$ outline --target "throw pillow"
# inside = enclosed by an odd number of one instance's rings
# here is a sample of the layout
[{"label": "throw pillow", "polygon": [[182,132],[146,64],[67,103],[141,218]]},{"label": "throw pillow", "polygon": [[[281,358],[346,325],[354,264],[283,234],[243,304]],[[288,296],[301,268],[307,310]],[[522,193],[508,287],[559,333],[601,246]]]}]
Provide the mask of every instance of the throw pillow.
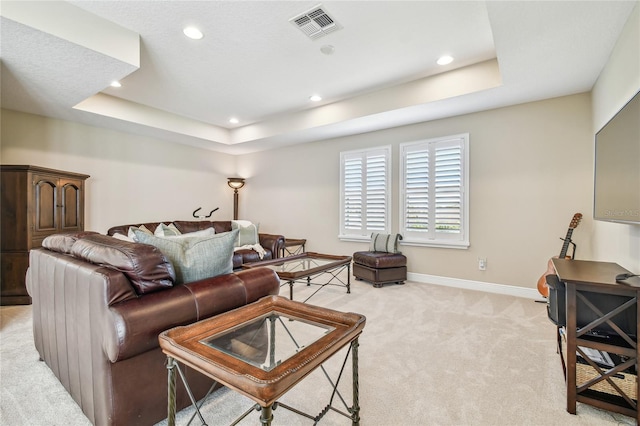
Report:
[{"label": "throw pillow", "polygon": [[235,247],[240,247],[242,246],[259,244],[259,240],[258,231],[259,224],[254,224],[249,221],[237,220],[232,220],[232,230],[238,230],[238,236],[235,242]]},{"label": "throw pillow", "polygon": [[131,242],[135,242],[135,240],[126,235],[119,233],[114,233],[113,236],[115,238],[124,241]]},{"label": "throw pillow", "polygon": [[232,260],[234,244],[238,231],[234,231],[212,235],[207,237],[193,237],[185,236],[169,238],[150,235],[138,230],[134,231],[140,243],[150,244],[156,247],[169,258],[173,265],[176,273],[176,284],[182,284],[233,272],[233,264]]},{"label": "throw pillow", "polygon": [[138,241],[136,236],[135,231],[138,230],[147,234],[152,235],[154,234],[144,225],[142,225],[139,227],[133,226],[129,227],[127,236],[132,239],[136,242]]},{"label": "throw pillow", "polygon": [[176,226],[172,223],[166,226],[164,223],[160,223],[156,228],[154,232],[154,235],[161,237],[168,236],[175,236],[183,234],[176,228]]},{"label": "throw pillow", "polygon": [[211,228],[206,228],[201,230],[182,234],[176,235],[172,235],[161,237],[162,238],[177,239],[181,239],[197,237],[209,237],[216,234],[214,227],[209,227]]},{"label": "throw pillow", "polygon": [[372,233],[371,238],[370,244],[369,251],[385,252],[392,253],[399,253],[398,248],[398,241],[403,239],[401,234],[392,234]]}]

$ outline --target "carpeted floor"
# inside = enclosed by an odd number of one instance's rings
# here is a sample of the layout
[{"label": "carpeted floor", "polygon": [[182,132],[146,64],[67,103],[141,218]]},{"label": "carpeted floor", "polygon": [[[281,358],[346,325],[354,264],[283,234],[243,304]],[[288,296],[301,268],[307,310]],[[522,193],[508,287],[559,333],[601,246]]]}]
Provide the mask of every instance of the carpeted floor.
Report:
[{"label": "carpeted floor", "polygon": [[[344,288],[326,287],[314,296],[308,303],[363,314],[368,317],[359,348],[361,425],[597,425],[636,424],[634,419],[578,403],[577,416],[566,413],[565,385],[555,345],[555,329],[546,316],[545,305],[526,299],[411,282],[403,286],[391,285],[376,289],[364,282],[352,280],[352,294],[346,294]],[[0,425],[89,425],[88,421],[45,364],[39,361],[32,341],[31,307],[2,307],[0,338]],[[315,415],[326,405],[331,388],[319,369],[285,395],[280,401]],[[226,425],[251,406],[251,401],[227,389],[221,389],[205,402],[203,412],[209,426]],[[274,425],[310,425],[314,422],[282,408],[274,410]],[[319,424],[346,425],[351,421],[331,411]],[[349,371],[342,380],[341,390],[347,402],[351,402]],[[339,353],[326,366],[330,374],[336,374],[343,356]],[[299,300],[315,288],[297,285],[293,297]],[[259,412],[252,412],[240,425],[259,425]],[[185,425],[194,410],[186,409],[178,413],[178,425]],[[288,296],[288,287],[282,287],[282,296]]]}]

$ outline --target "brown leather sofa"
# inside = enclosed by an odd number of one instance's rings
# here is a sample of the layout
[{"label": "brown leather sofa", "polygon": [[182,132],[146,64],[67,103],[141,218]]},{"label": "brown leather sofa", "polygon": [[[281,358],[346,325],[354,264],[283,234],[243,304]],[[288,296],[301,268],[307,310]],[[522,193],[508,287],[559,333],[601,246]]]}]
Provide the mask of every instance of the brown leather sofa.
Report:
[{"label": "brown leather sofa", "polygon": [[[121,241],[109,236],[86,232],[78,234],[59,234],[46,238],[42,248],[30,251],[30,263],[26,279],[28,292],[33,299],[33,323],[35,346],[40,355],[94,425],[151,425],[167,417],[167,381],[166,358],[158,346],[158,334],[164,330],[198,321],[258,300],[265,296],[279,294],[279,281],[275,272],[266,268],[250,269],[174,286],[175,272],[172,265],[158,249],[150,245]],[[203,397],[213,382],[202,374],[186,369],[186,376],[197,399]],[[179,380],[176,399],[181,409],[191,402]]]},{"label": "brown leather sofa", "polygon": [[[185,233],[193,232],[213,227],[216,233],[221,233],[233,230],[231,221],[173,221],[153,222],[137,224],[122,225],[111,227],[107,232],[108,236],[117,233],[127,235],[130,226],[140,227],[142,224],[153,233],[160,223],[168,224],[173,223],[180,232]],[[233,261],[233,269],[240,269],[243,263],[248,263],[279,258],[285,243],[285,237],[281,235],[259,233],[259,243],[264,249],[266,253],[261,260],[256,250],[239,250],[234,252]]]}]

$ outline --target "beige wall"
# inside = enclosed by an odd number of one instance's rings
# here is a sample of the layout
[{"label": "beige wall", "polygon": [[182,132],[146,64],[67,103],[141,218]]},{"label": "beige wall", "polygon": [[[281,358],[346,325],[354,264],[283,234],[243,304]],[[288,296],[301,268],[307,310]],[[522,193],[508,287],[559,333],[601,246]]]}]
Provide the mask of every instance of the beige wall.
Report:
[{"label": "beige wall", "polygon": [[[404,247],[410,272],[531,288],[545,269],[547,258],[558,253],[572,215],[576,212],[585,212],[585,219],[574,234],[582,258],[591,257],[590,234],[592,226],[590,218],[592,161],[591,107],[589,94],[576,95],[350,137],[317,142],[260,153],[235,157],[84,125],[9,111],[2,111],[2,163],[31,164],[91,174],[87,187],[87,228],[103,232],[111,225],[147,220],[188,219],[195,208],[202,205],[204,211],[220,206],[213,218],[228,219],[232,216],[232,192],[226,185],[226,176],[235,174],[248,178],[247,185],[240,190],[240,216],[260,223],[260,230],[308,239],[308,250],[348,255],[366,248],[366,244],[338,241],[339,203],[339,155],[341,151],[388,144],[393,146],[392,222],[397,228],[398,206],[398,145],[403,142],[463,132],[470,133],[471,246],[468,250]],[[477,257],[488,258],[488,270],[478,271]]]},{"label": "beige wall", "polygon": [[228,220],[232,215],[233,202],[231,189],[226,185],[226,177],[235,175],[236,157],[90,126],[6,110],[2,110],[0,162],[4,164],[27,164],[88,174],[86,197],[86,229],[104,232],[111,226],[141,221],[191,219],[193,210],[199,207],[208,212],[216,207],[221,207],[211,218]]},{"label": "beige wall", "polygon": [[[636,5],[612,53],[606,66],[599,77],[593,89],[593,110],[594,124],[593,133],[597,132],[640,88],[640,6]],[[592,235],[594,250],[594,259],[616,262],[635,273],[640,273],[640,225],[622,224],[596,221]]]},{"label": "beige wall", "polygon": [[[470,133],[471,246],[468,250],[404,247],[410,272],[467,280],[534,288],[550,256],[558,254],[571,217],[578,211],[585,217],[574,233],[579,258],[615,261],[638,274],[640,270],[640,226],[592,221],[593,135],[640,87],[638,36],[640,20],[637,7],[593,91],[593,106],[590,94],[580,94],[350,137],[328,140],[236,157],[124,133],[11,111],[1,110],[0,162],[4,164],[30,164],[91,174],[87,184],[86,228],[103,232],[112,225],[132,222],[171,219],[189,219],[194,208],[202,207],[205,212],[220,206],[212,218],[222,220],[232,217],[232,193],[226,184],[226,177],[236,175],[248,178],[247,186],[240,191],[240,216],[260,223],[261,231],[308,239],[308,250],[344,254],[367,248],[367,244],[338,241],[339,205],[339,152],[389,144],[393,146],[392,224],[398,226],[398,145],[403,142],[465,132]],[[487,271],[478,271],[477,257],[488,258]]]},{"label": "beige wall", "polygon": [[[253,214],[249,218],[271,228],[277,228],[288,237],[308,238],[307,250],[343,254],[367,249],[367,244],[339,241],[339,152],[349,150],[391,144],[393,148],[392,223],[396,231],[398,224],[398,147],[400,143],[439,136],[470,132],[470,209],[471,247],[467,250],[402,246],[408,258],[408,270],[415,273],[534,288],[539,277],[546,269],[547,259],[559,252],[571,218],[576,211],[585,214],[585,219],[574,234],[582,258],[592,255],[589,234],[593,225],[590,216],[592,176],[592,132],[590,94],[576,95],[355,136],[311,143],[299,146],[242,156],[238,159],[239,174],[248,178],[247,186],[242,190],[242,209]],[[477,270],[477,257],[486,257],[489,265],[486,271]]]}]

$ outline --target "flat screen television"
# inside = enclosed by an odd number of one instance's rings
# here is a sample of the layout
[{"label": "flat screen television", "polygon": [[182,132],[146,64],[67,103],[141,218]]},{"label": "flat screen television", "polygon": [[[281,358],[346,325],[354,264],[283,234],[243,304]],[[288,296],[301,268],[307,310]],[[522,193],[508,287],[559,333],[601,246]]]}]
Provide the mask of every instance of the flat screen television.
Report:
[{"label": "flat screen television", "polygon": [[596,133],[595,140],[594,199],[594,219],[598,220],[640,224],[640,90],[615,116]]}]

